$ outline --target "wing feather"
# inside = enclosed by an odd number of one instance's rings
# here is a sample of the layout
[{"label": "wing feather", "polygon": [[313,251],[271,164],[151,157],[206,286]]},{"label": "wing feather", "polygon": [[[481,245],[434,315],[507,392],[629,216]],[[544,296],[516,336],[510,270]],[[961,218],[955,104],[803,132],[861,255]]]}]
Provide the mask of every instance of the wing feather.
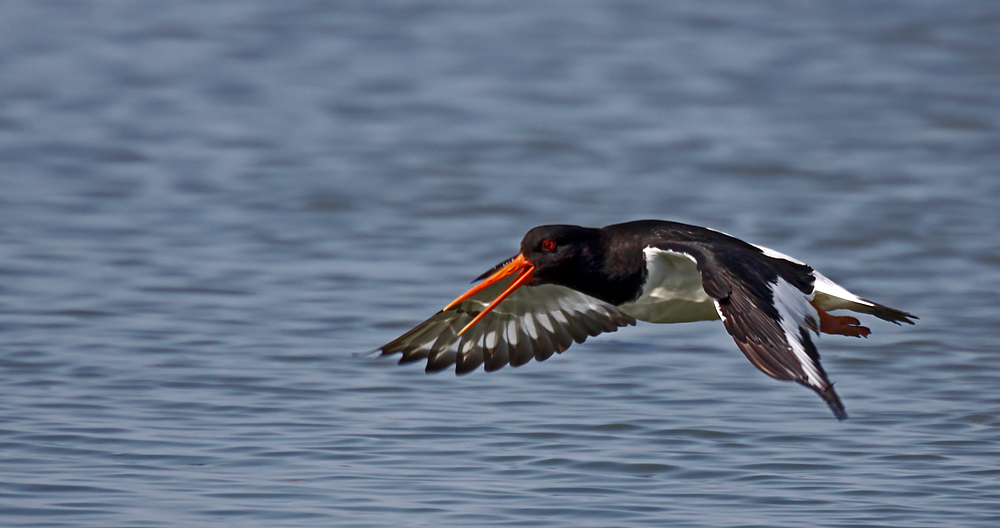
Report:
[{"label": "wing feather", "polygon": [[767,375],[780,380],[792,380],[813,389],[824,399],[839,420],[847,419],[846,411],[821,365],[818,352],[809,335],[809,329],[815,330],[818,316],[809,301],[813,281],[812,268],[796,261],[761,262],[767,256],[751,250],[741,251],[730,246],[724,249],[693,243],[671,243],[662,248],[686,253],[695,258],[707,293],[715,299],[727,331],[750,362]]},{"label": "wing feather", "polygon": [[589,337],[616,330],[620,327],[635,324],[635,319],[621,312],[614,306],[566,287],[551,284],[531,285],[518,289],[460,337],[457,333],[510,284],[512,277],[487,288],[446,311],[439,312],[402,336],[382,347],[382,355],[401,353],[400,364],[427,359],[426,371],[431,372],[442,370],[454,365],[457,374],[469,373],[482,365],[486,371],[497,370],[506,365],[519,366],[533,360],[542,361],[569,348],[573,342],[582,343]]},{"label": "wing feather", "polygon": [[456,374],[464,374],[474,370],[484,363],[484,347],[476,347],[476,340],[470,337],[462,340],[458,354],[456,358]]},{"label": "wing feather", "polygon": [[[820,363],[818,352],[809,335],[804,317],[793,317],[793,310],[800,308],[777,294],[771,299],[765,299],[751,293],[738,282],[734,282],[729,297],[719,301],[726,328],[749,360],[763,372],[776,379],[796,381],[815,390],[827,403],[837,418],[842,420],[847,417],[844,407]],[[773,291],[782,286],[781,278],[774,283],[768,283]]]},{"label": "wing feather", "polygon": [[488,372],[496,371],[505,366],[509,363],[509,348],[505,336],[506,323],[502,320],[498,318],[490,321],[491,329],[496,344],[490,349],[491,355],[485,364],[484,369]]}]

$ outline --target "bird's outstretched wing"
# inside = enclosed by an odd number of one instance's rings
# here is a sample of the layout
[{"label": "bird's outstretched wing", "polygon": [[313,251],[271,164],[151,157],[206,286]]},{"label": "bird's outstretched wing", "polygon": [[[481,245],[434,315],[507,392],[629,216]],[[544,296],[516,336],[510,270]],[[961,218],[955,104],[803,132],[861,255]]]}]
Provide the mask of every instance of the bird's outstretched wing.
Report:
[{"label": "bird's outstretched wing", "polygon": [[810,330],[818,333],[820,324],[817,309],[810,303],[815,281],[812,268],[800,263],[770,258],[750,246],[718,248],[697,243],[669,243],[662,248],[686,253],[694,259],[701,274],[705,292],[715,300],[716,306],[727,330],[746,357],[761,371],[775,379],[795,381],[813,389],[824,399],[839,420],[847,419],[846,411],[821,365],[818,352],[809,334]]},{"label": "bird's outstretched wing", "polygon": [[519,366],[533,359],[542,361],[569,348],[573,342],[582,343],[590,336],[616,331],[619,327],[635,324],[635,319],[621,312],[614,306],[566,287],[549,284],[529,285],[516,290],[480,321],[462,334],[457,334],[513,281],[512,277],[500,281],[447,310],[441,311],[402,336],[379,349],[383,355],[402,353],[400,364],[427,359],[426,372],[439,371],[455,365],[457,375],[469,372],[483,364],[486,371],[496,370],[506,365]]}]

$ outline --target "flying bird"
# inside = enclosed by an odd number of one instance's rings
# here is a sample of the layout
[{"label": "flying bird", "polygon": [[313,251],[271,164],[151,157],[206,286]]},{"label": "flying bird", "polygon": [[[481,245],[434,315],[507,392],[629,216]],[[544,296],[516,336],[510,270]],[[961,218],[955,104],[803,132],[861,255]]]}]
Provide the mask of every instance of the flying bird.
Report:
[{"label": "flying bird", "polygon": [[829,311],[843,309],[868,314],[890,322],[914,324],[914,315],[860,298],[795,258],[707,228],[666,221],[643,220],[595,228],[566,225],[539,226],[529,231],[521,241],[520,252],[475,279],[481,282],[409,332],[378,349],[382,355],[402,353],[401,364],[426,359],[427,373],[454,367],[460,375],[483,365],[486,371],[525,364],[533,358],[542,361],[592,336],[641,322],[674,323],[720,319],[739,348],[758,369],[775,379],[795,381],[817,392],[841,421],[848,415],[825,372],[809,332],[865,337],[871,332],[854,317],[829,315]]}]

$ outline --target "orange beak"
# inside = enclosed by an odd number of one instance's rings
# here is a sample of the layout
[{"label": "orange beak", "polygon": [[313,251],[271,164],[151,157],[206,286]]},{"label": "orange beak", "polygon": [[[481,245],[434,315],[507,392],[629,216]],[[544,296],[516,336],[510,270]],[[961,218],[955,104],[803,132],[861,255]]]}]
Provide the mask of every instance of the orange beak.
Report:
[{"label": "orange beak", "polygon": [[535,267],[519,253],[511,262],[447,305],[443,310],[447,310],[501,280],[516,272],[515,280],[493,301],[458,333],[459,336],[478,322],[497,306],[502,301],[520,287],[536,280],[532,275]]}]

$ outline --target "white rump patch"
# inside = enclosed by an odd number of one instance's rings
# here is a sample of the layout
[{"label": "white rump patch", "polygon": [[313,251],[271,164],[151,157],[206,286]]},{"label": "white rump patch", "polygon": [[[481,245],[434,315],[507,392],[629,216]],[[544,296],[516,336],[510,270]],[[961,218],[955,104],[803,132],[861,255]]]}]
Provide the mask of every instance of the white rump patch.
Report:
[{"label": "white rump patch", "polygon": [[815,277],[814,292],[816,304],[822,309],[826,311],[837,309],[850,309],[858,311],[866,312],[866,310],[858,310],[858,305],[865,307],[874,307],[875,304],[857,296],[816,271],[812,272]]},{"label": "white rump patch", "polygon": [[[865,312],[866,310],[859,310],[859,307],[874,307],[875,304],[859,297],[827,278],[817,271],[813,270],[814,282],[814,291],[810,297],[819,307],[825,311],[837,309],[848,309]],[[806,265],[803,262],[769,248],[754,245],[767,256],[772,258],[781,259],[798,264]]]}]

